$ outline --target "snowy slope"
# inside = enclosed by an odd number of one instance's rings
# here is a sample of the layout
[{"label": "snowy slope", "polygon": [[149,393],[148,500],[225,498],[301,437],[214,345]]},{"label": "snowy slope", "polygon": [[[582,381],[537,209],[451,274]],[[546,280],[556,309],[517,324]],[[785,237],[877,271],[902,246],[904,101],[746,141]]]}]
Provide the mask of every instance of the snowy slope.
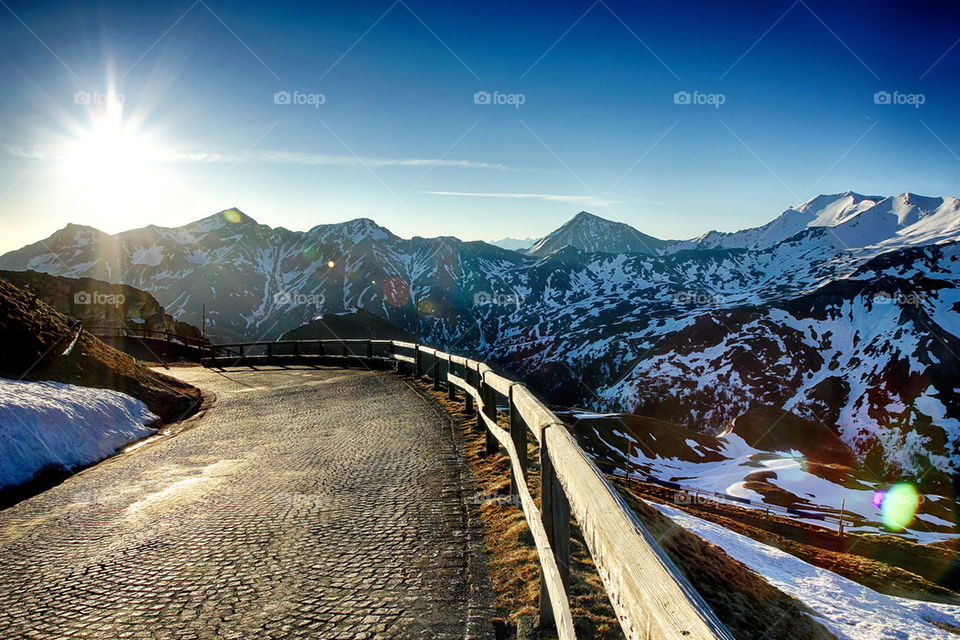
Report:
[{"label": "snowy slope", "polygon": [[959,201],[955,197],[934,198],[905,193],[890,197],[866,196],[851,192],[841,194],[819,195],[785,211],[775,219],[764,225],[731,233],[712,231],[691,240],[670,241],[663,248],[664,253],[686,250],[727,249],[740,248],[753,249],[769,247],[805,230],[820,228],[827,230],[842,247],[852,250],[878,246],[888,249],[898,247],[957,239],[960,235]]},{"label": "snowy slope", "polygon": [[931,623],[936,622],[960,628],[960,606],[923,602],[881,594],[857,583],[826,570],[809,564],[787,553],[666,505],[653,503],[655,507],[682,527],[719,546],[729,555],[755,571],[780,590],[799,599],[814,611],[825,625],[842,640],[890,640],[935,639],[952,640],[957,636]]},{"label": "snowy slope", "polygon": [[119,392],[52,382],[24,382],[0,378],[0,487],[27,482],[36,472],[51,466],[60,469],[69,469],[94,463],[108,457],[125,444],[156,433],[149,425],[158,420],[141,401]]}]

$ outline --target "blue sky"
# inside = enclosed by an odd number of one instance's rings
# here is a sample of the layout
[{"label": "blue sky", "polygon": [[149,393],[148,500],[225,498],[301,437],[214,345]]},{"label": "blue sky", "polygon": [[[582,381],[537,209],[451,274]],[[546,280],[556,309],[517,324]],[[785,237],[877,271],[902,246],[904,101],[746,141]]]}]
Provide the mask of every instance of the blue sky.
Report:
[{"label": "blue sky", "polygon": [[[960,123],[957,118],[960,12],[955,2],[861,2],[785,1],[653,3],[604,2],[271,2],[15,2],[4,0],[0,11],[0,251],[47,236],[70,221],[112,232],[153,223],[172,227],[235,205],[262,223],[296,229],[365,216],[402,235],[454,235],[466,239],[537,236],[552,230],[582,208],[661,237],[689,237],[711,229],[732,230],[764,223],[789,206],[821,192],[960,194]],[[904,104],[875,104],[879,90]],[[278,91],[304,104],[276,104]]]}]

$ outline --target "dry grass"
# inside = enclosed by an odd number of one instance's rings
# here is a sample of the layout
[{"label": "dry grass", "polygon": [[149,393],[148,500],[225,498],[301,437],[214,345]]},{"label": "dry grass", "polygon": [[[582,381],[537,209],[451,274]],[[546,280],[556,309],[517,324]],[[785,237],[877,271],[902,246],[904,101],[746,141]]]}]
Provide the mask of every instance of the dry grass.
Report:
[{"label": "dry grass", "polygon": [[[677,526],[653,508],[632,496],[624,495],[628,501],[674,562],[738,639],[775,640],[824,640],[834,637],[810,617],[810,610],[800,602],[770,585],[750,569],[729,557],[722,549]],[[534,631],[537,622],[540,581],[537,554],[521,509],[506,501],[491,499],[477,509],[483,523],[489,573],[501,622],[511,631],[519,627],[518,638],[551,638],[555,636]],[[587,548],[574,521],[572,525],[570,601],[578,637],[605,640],[621,639],[623,635]],[[501,453],[483,457],[485,438],[476,426],[476,417],[463,411],[462,402],[448,402],[445,393],[432,391],[429,385],[421,383],[421,388],[436,400],[450,415],[464,437],[467,458],[480,494],[487,497],[509,495],[509,460]],[[532,443],[527,449],[531,468],[528,483],[533,496],[539,494],[538,450]]]},{"label": "dry grass", "polygon": [[[482,501],[476,510],[484,528],[484,549],[488,555],[487,564],[500,625],[507,635],[497,637],[514,637],[515,630],[520,630],[516,637],[554,639],[554,634],[537,630],[539,616],[540,566],[533,539],[521,509],[509,500],[510,488],[509,458],[502,452],[487,456],[482,455],[485,449],[485,436],[476,428],[476,415],[465,413],[462,402],[449,402],[445,392],[434,392],[430,385],[421,383],[420,388],[436,400],[452,418],[463,437],[467,460]],[[601,580],[574,521],[572,530],[571,553],[570,604],[578,637],[602,640],[618,640],[623,638],[616,616],[606,597]],[[538,502],[540,484],[537,446],[531,443],[528,448],[530,467],[527,486]]]}]

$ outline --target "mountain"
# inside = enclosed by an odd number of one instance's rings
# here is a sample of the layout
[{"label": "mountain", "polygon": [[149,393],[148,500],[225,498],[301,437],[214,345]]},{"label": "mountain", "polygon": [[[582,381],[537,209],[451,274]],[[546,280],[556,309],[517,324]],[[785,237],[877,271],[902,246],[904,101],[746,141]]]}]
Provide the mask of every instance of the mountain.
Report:
[{"label": "mountain", "polygon": [[764,227],[685,241],[662,241],[584,212],[538,242],[527,255],[481,242],[464,242],[452,237],[402,239],[367,218],[318,226],[304,233],[268,227],[233,209],[178,228],[147,227],[110,236],[88,227],[69,225],[46,240],[0,257],[0,268],[25,269],[126,283],[148,291],[176,318],[199,324],[201,303],[208,307],[208,335],[271,339],[322,316],[364,309],[437,346],[484,359],[522,379],[549,400],[561,405],[641,412],[711,434],[725,429],[738,417],[765,407],[790,412],[796,425],[815,423],[830,430],[885,482],[906,476],[943,486],[960,474],[960,413],[956,387],[960,329],[960,217],[956,198],[927,198],[909,194],[883,198],[849,193],[819,196],[790,208]]},{"label": "mountain", "polygon": [[665,250],[669,252],[690,249],[723,249],[740,248],[753,249],[771,246],[807,229],[826,228],[844,246],[851,248],[862,248],[879,245],[887,248],[936,242],[955,238],[958,231],[960,202],[955,197],[933,198],[906,193],[891,197],[865,196],[850,191],[840,194],[820,195],[784,212],[774,220],[762,226],[731,233],[712,231],[693,239],[668,243]]},{"label": "mountain", "polygon": [[610,221],[587,212],[581,211],[569,221],[553,232],[536,241],[527,252],[531,256],[541,257],[567,247],[571,247],[586,252],[619,253],[636,253],[648,255],[654,255],[665,245],[664,241],[642,233],[627,224]]},{"label": "mountain", "polygon": [[529,238],[519,239],[507,237],[489,243],[505,249],[517,251],[529,249],[537,240],[537,238]]},{"label": "mountain", "polygon": [[281,335],[279,340],[358,339],[391,340],[416,341],[415,336],[379,316],[359,308],[348,312],[322,315],[315,318],[308,323]]}]

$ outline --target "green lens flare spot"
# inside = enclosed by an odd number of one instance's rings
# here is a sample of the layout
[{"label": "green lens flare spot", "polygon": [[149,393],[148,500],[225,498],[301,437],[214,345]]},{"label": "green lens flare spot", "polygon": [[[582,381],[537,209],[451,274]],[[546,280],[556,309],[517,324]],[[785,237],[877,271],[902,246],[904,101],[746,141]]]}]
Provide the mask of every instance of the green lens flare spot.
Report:
[{"label": "green lens flare spot", "polygon": [[889,529],[895,531],[902,531],[912,522],[917,512],[920,502],[920,497],[914,486],[908,483],[900,483],[889,488],[884,495],[881,510],[882,519],[885,526]]}]

